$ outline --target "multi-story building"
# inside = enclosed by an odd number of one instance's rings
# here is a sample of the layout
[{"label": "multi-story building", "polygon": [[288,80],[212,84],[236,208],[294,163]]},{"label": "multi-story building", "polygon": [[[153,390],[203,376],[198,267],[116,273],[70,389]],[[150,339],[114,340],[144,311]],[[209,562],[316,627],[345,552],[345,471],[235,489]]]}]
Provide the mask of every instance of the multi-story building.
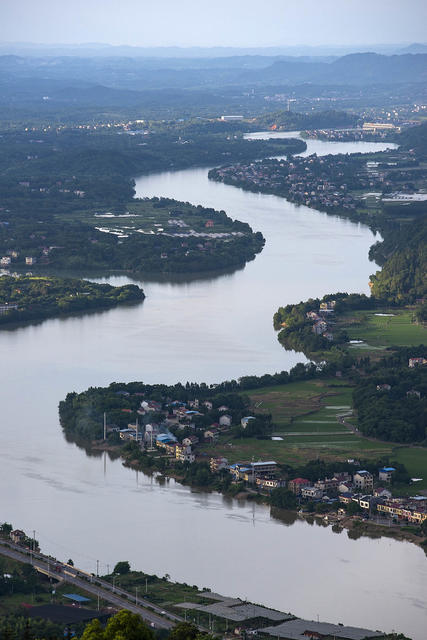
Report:
[{"label": "multi-story building", "polygon": [[310,481],[308,479],[302,478],[301,477],[288,481],[288,489],[294,493],[296,495],[300,495],[301,493],[302,488],[307,487],[311,485]]},{"label": "multi-story building", "polygon": [[364,491],[366,493],[373,492],[373,475],[365,470],[359,470],[353,477],[353,483],[356,489]]},{"label": "multi-story building", "polygon": [[391,483],[393,472],[397,470],[396,469],[392,467],[384,467],[380,469],[379,470],[378,474],[379,476],[379,480],[384,482]]}]

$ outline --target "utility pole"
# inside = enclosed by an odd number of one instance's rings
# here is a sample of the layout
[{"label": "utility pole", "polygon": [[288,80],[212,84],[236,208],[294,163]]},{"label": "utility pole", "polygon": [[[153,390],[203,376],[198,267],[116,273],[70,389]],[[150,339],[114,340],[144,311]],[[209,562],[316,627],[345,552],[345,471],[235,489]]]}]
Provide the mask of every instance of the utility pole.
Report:
[{"label": "utility pole", "polygon": [[30,561],[33,566],[34,563],[35,543],[35,530],[33,530],[33,538],[30,545]]},{"label": "utility pole", "polygon": [[148,592],[148,581],[146,577],[145,582],[145,594],[149,593]]},{"label": "utility pole", "polygon": [[96,576],[99,577],[99,560],[97,560],[96,563],[97,563]]}]

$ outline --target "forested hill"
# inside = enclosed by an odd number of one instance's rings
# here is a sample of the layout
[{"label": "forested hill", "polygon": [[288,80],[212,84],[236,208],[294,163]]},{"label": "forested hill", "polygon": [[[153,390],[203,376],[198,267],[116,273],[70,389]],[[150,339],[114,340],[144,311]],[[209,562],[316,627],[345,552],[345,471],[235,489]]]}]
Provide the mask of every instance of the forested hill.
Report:
[{"label": "forested hill", "polygon": [[394,353],[369,368],[366,376],[360,378],[353,393],[354,406],[358,414],[358,427],[364,435],[388,441],[401,442],[425,442],[426,437],[427,411],[427,367],[422,365],[412,367],[408,366],[409,358],[425,359],[427,355],[427,348],[421,345],[417,347],[394,349]]},{"label": "forested hill", "polygon": [[[407,218],[412,218],[414,222],[407,224],[400,224],[395,221],[390,228],[384,228],[384,241],[373,246],[370,251],[370,258],[382,265],[382,270],[371,276],[372,296],[396,303],[412,303],[417,299],[426,297],[427,293],[427,201],[421,201],[395,208],[395,213],[400,211],[400,219],[405,213]],[[415,156],[417,162],[422,162],[427,159],[427,123],[403,130],[399,140],[402,149],[409,151]]]},{"label": "forested hill", "polygon": [[427,122],[423,123],[424,124],[407,129],[401,133],[399,141],[403,149],[408,150],[412,149],[414,153],[418,158],[420,160],[427,158]]},{"label": "forested hill", "polygon": [[384,242],[377,246],[373,253],[374,255],[380,252],[385,261],[382,270],[371,276],[372,288],[372,296],[395,303],[402,303],[413,302],[417,299],[427,297],[427,217],[424,213],[421,219],[407,226],[395,233],[388,233]]}]

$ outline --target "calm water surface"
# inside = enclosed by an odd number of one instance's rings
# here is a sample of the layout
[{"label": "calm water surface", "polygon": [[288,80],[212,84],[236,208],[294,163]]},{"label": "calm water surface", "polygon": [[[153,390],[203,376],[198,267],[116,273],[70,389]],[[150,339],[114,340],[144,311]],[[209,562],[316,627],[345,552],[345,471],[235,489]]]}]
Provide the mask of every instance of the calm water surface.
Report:
[{"label": "calm water surface", "polygon": [[[171,481],[163,486],[104,457],[88,457],[84,451],[65,441],[58,424],[57,405],[68,391],[107,384],[113,380],[175,381],[204,380],[208,382],[286,369],[304,357],[282,350],[272,329],[272,314],[279,305],[337,290],[368,291],[368,277],[376,268],[367,258],[367,250],[375,239],[366,227],[293,205],[276,197],[253,194],[207,180],[207,168],[147,176],[137,180],[138,196],[164,195],[225,210],[233,217],[244,220],[263,233],[267,242],[264,251],[243,269],[230,274],[190,281],[147,279],[142,282],[148,297],[143,304],[82,317],[49,320],[38,325],[0,333],[0,357],[2,362],[0,475],[1,489],[1,518],[29,531],[35,529],[44,550],[94,571],[98,559],[104,572],[118,560],[128,559],[136,568],[243,597],[304,616],[387,630],[404,631],[416,640],[425,640],[427,585],[427,564],[424,553],[414,546],[385,539],[350,541],[346,535],[300,521],[290,526],[270,516],[269,508],[227,500],[218,495],[194,492]],[[347,143],[345,151],[368,151],[379,146]],[[328,153],[343,146],[317,142],[317,153]],[[125,277],[111,277],[113,284],[132,281]]]}]

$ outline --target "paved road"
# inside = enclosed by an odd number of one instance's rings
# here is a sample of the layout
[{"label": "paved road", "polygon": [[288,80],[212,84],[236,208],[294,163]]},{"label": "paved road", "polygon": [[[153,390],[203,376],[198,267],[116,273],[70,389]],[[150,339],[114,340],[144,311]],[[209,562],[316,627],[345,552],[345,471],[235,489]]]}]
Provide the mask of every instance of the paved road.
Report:
[{"label": "paved road", "polygon": [[159,607],[141,598],[136,600],[136,596],[120,588],[114,587],[110,583],[78,569],[51,559],[37,552],[34,554],[14,544],[0,540],[0,554],[25,563],[32,562],[33,566],[40,572],[50,576],[56,580],[62,580],[79,587],[83,590],[120,608],[125,608],[140,615],[144,620],[158,628],[171,629],[177,622],[182,622],[183,618],[164,611]]}]

